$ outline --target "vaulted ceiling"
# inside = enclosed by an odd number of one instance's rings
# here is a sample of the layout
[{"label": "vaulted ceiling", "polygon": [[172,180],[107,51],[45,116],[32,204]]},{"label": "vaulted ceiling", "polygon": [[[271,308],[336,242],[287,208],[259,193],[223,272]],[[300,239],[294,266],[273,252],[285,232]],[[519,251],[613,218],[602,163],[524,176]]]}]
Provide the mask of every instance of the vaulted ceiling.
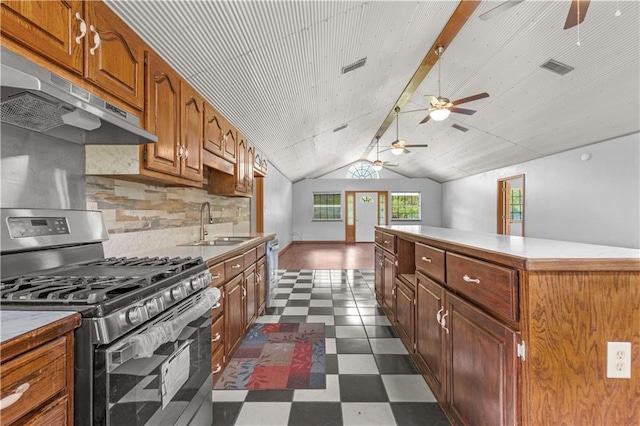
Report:
[{"label": "vaulted ceiling", "polygon": [[[390,113],[403,91],[457,8],[458,1],[106,1],[111,7],[215,106],[291,181],[320,176],[362,158],[375,159],[374,136]],[[478,112],[469,116],[452,113],[446,121],[421,123],[427,111],[400,113],[398,135],[410,144],[429,144],[397,157],[385,151],[379,157],[401,165],[393,170],[409,177],[429,178],[443,182],[640,131],[640,1],[591,1],[585,21],[579,27],[563,30],[571,2],[526,0],[486,21],[478,17],[502,2],[482,1],[440,57],[442,95],[453,100],[487,91],[490,97],[461,105]],[[437,63],[403,106],[403,112],[430,106],[424,95],[438,95]],[[539,66],[552,59],[575,68],[563,77]],[[380,138],[381,150],[397,138],[395,121]],[[366,57],[365,66],[343,75],[342,68]],[[467,129],[466,133],[451,127],[454,123]]]}]

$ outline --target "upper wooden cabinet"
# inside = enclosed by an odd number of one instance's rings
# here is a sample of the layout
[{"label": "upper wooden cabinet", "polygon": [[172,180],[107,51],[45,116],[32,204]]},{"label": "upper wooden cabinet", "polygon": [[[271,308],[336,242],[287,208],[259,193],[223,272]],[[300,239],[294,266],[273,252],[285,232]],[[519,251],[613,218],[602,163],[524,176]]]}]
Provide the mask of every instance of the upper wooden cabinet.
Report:
[{"label": "upper wooden cabinet", "polygon": [[76,39],[80,34],[80,21],[76,16],[83,16],[83,2],[78,0],[36,1],[21,0],[17,1],[4,1],[0,4],[2,24],[1,29],[2,35],[22,44],[34,52],[79,75],[83,75],[83,42],[78,43]]},{"label": "upper wooden cabinet", "polygon": [[23,1],[2,1],[2,34],[14,42],[13,48],[26,49],[22,54],[33,52],[38,58],[28,58],[42,63],[41,58],[85,79],[109,94],[141,110],[144,105],[144,42],[115,14],[101,1]]},{"label": "upper wooden cabinet", "polygon": [[119,98],[138,108],[143,109],[144,77],[144,59],[145,43],[124,22],[101,1],[85,1],[86,23],[88,30],[84,47],[86,65],[85,74],[88,79]]},{"label": "upper wooden cabinet", "polygon": [[255,147],[249,146],[247,152],[246,166],[245,175],[245,191],[250,194],[254,193],[253,192],[254,170]]},{"label": "upper wooden cabinet", "polygon": [[234,164],[236,163],[237,141],[237,132],[233,126],[209,103],[205,102],[204,142],[203,149],[203,165],[234,175]]},{"label": "upper wooden cabinet", "polygon": [[[196,91],[180,79],[179,75],[164,61],[154,53],[148,52],[147,57],[147,81],[145,118],[147,129],[158,136],[158,142],[154,144],[147,144],[145,148],[143,170],[155,171],[167,175],[190,180],[197,186],[202,182],[202,147],[204,116],[204,101]],[[175,181],[175,183],[186,183],[183,181]],[[171,177],[163,177],[170,181]],[[162,180],[163,176],[157,176]]]},{"label": "upper wooden cabinet", "polygon": [[234,174],[230,175],[217,169],[210,169],[208,177],[208,192],[217,195],[236,196],[251,197],[253,189],[253,147],[249,148],[246,137],[237,131],[236,158],[236,163],[234,169]]},{"label": "upper wooden cabinet", "polygon": [[256,149],[254,154],[253,177],[265,177],[267,173],[267,161],[261,153]]}]

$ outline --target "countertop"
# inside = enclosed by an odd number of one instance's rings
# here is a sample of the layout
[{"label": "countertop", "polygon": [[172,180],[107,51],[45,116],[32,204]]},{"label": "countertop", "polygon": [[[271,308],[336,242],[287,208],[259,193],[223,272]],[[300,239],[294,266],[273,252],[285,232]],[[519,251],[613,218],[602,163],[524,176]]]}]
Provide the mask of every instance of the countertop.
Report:
[{"label": "countertop", "polygon": [[[452,244],[460,247],[480,250],[514,258],[521,259],[526,269],[546,269],[552,266],[557,267],[559,262],[566,266],[574,262],[582,264],[589,260],[593,265],[600,264],[602,269],[620,269],[640,271],[640,250],[627,248],[579,243],[533,238],[474,232],[447,228],[413,225],[397,225],[395,226],[377,226],[381,231],[388,230],[393,233],[419,237],[445,244]],[[612,268],[605,268],[606,264],[610,264]]]},{"label": "countertop", "polygon": [[57,321],[78,314],[75,312],[53,311],[22,311],[0,310],[0,343],[3,343],[14,338],[34,331],[39,328],[47,326]]}]

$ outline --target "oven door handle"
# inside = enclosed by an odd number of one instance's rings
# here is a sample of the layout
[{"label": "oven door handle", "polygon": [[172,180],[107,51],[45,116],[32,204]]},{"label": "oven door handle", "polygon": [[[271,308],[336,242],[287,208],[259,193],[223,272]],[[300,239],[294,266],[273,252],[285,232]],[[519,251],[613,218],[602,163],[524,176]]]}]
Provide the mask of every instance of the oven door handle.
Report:
[{"label": "oven door handle", "polygon": [[171,341],[175,341],[187,325],[199,317],[205,314],[213,308],[217,304],[221,294],[219,288],[209,288],[204,290],[202,299],[188,310],[173,320],[157,324],[151,327],[143,333],[132,337],[127,344],[117,350],[109,351],[108,356],[112,364],[119,365],[131,359],[143,358],[147,358],[151,357],[157,348],[166,343]]}]

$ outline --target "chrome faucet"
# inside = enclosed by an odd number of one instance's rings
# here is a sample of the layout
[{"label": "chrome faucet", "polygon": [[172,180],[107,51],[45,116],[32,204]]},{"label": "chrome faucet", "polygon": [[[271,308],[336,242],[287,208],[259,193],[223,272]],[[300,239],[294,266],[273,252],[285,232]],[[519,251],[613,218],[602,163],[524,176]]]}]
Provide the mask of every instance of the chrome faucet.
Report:
[{"label": "chrome faucet", "polygon": [[204,241],[207,234],[207,231],[205,230],[204,215],[205,205],[208,211],[209,217],[208,223],[210,224],[213,223],[213,219],[211,215],[210,204],[209,202],[205,202],[201,205],[200,214],[200,241]]}]

